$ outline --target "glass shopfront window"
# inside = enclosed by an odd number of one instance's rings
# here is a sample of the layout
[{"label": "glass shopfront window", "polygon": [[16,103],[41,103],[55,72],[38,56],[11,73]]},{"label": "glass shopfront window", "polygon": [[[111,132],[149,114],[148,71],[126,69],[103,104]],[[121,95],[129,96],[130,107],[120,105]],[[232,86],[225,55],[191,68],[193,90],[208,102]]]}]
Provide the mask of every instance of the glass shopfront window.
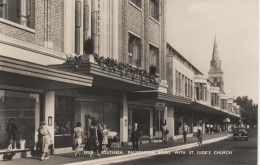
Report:
[{"label": "glass shopfront window", "polygon": [[138,105],[134,105],[130,104],[132,105],[128,105],[128,140],[130,140],[132,131],[135,122],[136,123],[138,124],[138,128],[142,131],[142,135],[141,140],[149,140],[150,138],[150,120],[153,120],[151,119],[150,118],[150,111],[152,111],[152,107]]},{"label": "glass shopfront window", "polygon": [[56,95],[55,98],[55,131],[54,129],[55,136],[54,141],[55,139],[55,143],[54,143],[56,148],[64,147],[68,147],[72,146],[72,134],[74,126],[75,126],[74,121],[75,102],[75,98],[66,96],[62,96]]},{"label": "glass shopfront window", "polygon": [[17,148],[18,149],[29,149],[34,148],[35,142],[35,132],[39,126],[39,94],[28,93],[3,90],[0,90],[0,149],[12,148],[13,149]]},{"label": "glass shopfront window", "polygon": [[77,102],[77,106],[75,116],[76,120],[75,122],[81,121],[82,127],[85,131],[86,137],[90,136],[88,131],[92,121],[94,121],[103,125],[107,125],[107,129],[111,132],[114,132],[118,134],[120,129],[119,122],[120,117],[119,114],[119,103],[113,102],[93,101],[89,102]]}]

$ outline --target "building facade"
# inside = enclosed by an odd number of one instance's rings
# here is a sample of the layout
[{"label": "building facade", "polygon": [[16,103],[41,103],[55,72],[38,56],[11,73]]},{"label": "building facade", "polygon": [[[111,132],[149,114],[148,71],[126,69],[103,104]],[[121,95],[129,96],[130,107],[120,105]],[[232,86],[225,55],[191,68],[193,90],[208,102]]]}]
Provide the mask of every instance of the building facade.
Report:
[{"label": "building facade", "polygon": [[[161,139],[161,125],[166,122],[169,132],[169,139],[181,138],[183,122],[189,126],[189,137],[199,128],[206,132],[206,124],[217,123],[224,117],[240,117],[239,107],[226,97],[223,90],[223,72],[215,74],[210,71],[209,78],[203,77],[202,73],[171,46],[166,41],[165,23],[166,0],[73,0],[69,1],[57,0],[24,0],[12,1],[2,0],[0,6],[0,114],[0,149],[6,148],[8,143],[6,127],[12,117],[17,127],[19,136],[26,141],[25,148],[33,148],[37,139],[37,131],[40,121],[47,121],[52,139],[56,148],[72,147],[72,132],[76,122],[81,122],[87,138],[89,133],[88,129],[92,121],[107,125],[111,132],[116,133],[109,137],[118,136],[122,145],[128,145],[133,124],[137,122],[143,133],[141,140],[147,140],[151,142]],[[218,57],[213,52],[212,67],[220,68]],[[217,121],[212,121],[218,116]],[[218,83],[214,83],[216,77]]]}]

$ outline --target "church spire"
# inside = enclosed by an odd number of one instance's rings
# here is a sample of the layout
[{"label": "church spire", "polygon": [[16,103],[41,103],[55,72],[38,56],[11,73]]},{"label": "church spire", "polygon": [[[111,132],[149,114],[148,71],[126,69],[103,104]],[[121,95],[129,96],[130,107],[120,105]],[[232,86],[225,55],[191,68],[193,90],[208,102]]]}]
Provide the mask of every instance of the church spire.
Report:
[{"label": "church spire", "polygon": [[218,52],[218,48],[216,40],[216,33],[215,36],[213,50],[211,63],[211,67],[209,72],[212,73],[217,73],[215,72],[219,73],[223,73],[221,67],[221,60],[219,59]]},{"label": "church spire", "polygon": [[210,63],[209,78],[216,86],[220,87],[221,90],[224,91],[224,87],[223,74],[224,74],[221,68],[221,60],[219,59],[218,52],[218,48],[216,38],[216,33],[215,35],[214,44],[213,48],[212,59]]}]

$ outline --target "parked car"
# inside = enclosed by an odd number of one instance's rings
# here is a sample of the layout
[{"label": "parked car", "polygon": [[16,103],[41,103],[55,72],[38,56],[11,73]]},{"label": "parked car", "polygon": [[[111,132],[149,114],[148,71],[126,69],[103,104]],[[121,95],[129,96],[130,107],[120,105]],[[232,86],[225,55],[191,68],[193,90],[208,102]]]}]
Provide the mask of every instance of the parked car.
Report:
[{"label": "parked car", "polygon": [[233,138],[235,140],[239,139],[243,139],[248,140],[248,135],[247,131],[245,127],[238,127],[234,129]]}]

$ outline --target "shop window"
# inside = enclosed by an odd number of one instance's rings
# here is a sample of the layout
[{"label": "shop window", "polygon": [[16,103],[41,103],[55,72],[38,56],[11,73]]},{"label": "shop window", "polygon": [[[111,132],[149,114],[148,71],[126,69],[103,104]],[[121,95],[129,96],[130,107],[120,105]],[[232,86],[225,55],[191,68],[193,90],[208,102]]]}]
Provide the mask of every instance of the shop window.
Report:
[{"label": "shop window", "polygon": [[[34,148],[35,142],[35,133],[39,126],[39,95],[30,93],[20,92],[8,91],[0,90],[0,149],[4,149],[10,147],[10,145],[13,150],[14,148],[21,149],[30,149]],[[17,142],[10,143],[11,138]]]},{"label": "shop window", "polygon": [[149,64],[156,66],[156,73],[159,74],[159,49],[151,45],[150,46],[150,50],[149,51],[150,55],[150,59],[151,63]]},{"label": "shop window", "polygon": [[54,127],[55,139],[54,137],[55,143],[55,147],[57,148],[64,147],[68,147],[72,145],[72,141],[71,141],[73,129],[75,125],[74,118],[75,106],[75,102],[73,97],[63,96],[56,95],[55,98],[55,120]]},{"label": "shop window", "polygon": [[7,20],[23,25],[30,27],[31,19],[31,0],[0,0],[0,17]]},{"label": "shop window", "polygon": [[142,0],[128,0],[131,2],[137,6],[137,7],[141,8],[141,6]]},{"label": "shop window", "polygon": [[141,39],[129,33],[128,40],[129,38],[128,45],[128,63],[138,67],[141,67]]},{"label": "shop window", "polygon": [[159,21],[159,0],[150,0],[150,16],[156,20]]}]

